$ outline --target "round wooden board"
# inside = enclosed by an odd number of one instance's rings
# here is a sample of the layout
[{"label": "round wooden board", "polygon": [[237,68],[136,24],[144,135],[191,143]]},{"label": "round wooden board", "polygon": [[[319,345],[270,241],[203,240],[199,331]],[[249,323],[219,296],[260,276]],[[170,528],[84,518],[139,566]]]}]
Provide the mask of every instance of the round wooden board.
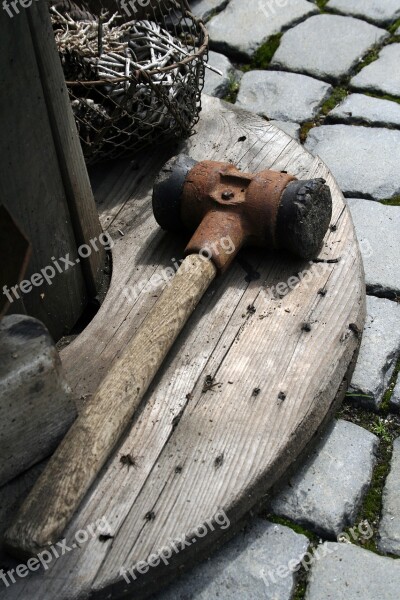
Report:
[{"label": "round wooden board", "polygon": [[[330,185],[334,201],[332,225],[317,263],[308,263],[282,253],[266,255],[256,250],[244,250],[229,271],[213,284],[170,352],[120,444],[83,503],[66,536],[71,544],[75,533],[105,516],[112,529],[110,537],[96,537],[53,562],[48,571],[31,575],[6,590],[5,598],[24,600],[70,600],[88,596],[95,598],[146,597],[192,562],[210,554],[221,541],[232,534],[243,517],[262,501],[297,459],[331,413],[339,388],[359,346],[365,313],[365,286],[361,259],[349,211],[338,186],[323,163],[306,152],[296,141],[263,119],[206,96],[196,135],[180,147],[196,160],[209,159],[234,162],[244,171],[285,170],[301,178],[324,177]],[[136,162],[120,162],[96,170],[94,185],[102,223],[114,238],[112,286],[98,314],[84,332],[62,351],[63,363],[71,384],[83,402],[94,390],[156,300],[161,288],[145,286],[153,275],[174,266],[172,260],[181,258],[185,241],[159,231],[152,215],[150,199],[153,181],[163,163],[175,152],[171,147],[141,155]],[[213,518],[217,510],[224,510],[232,524],[227,530],[218,527],[172,556],[168,563],[150,569],[128,585],[121,574],[121,567],[128,569],[183,535],[193,540],[193,530]],[[303,271],[304,277],[292,281],[292,289],[276,286]],[[120,461],[127,454],[135,460],[132,467]],[[130,302],[124,293],[128,287],[133,294]],[[214,385],[204,385],[208,376]]]}]

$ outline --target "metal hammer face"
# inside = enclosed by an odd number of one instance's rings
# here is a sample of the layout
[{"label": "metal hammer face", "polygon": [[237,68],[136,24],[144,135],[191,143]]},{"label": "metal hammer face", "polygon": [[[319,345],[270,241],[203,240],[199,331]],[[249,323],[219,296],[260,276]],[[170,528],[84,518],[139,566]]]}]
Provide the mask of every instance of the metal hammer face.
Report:
[{"label": "metal hammer face", "polygon": [[[211,253],[211,257],[219,272],[223,272],[228,267],[241,247],[248,244],[269,249],[286,249],[306,259],[314,258],[320,249],[332,216],[332,200],[330,190],[323,179],[301,181],[286,173],[268,170],[254,174],[243,173],[229,163],[208,161],[196,162],[183,154],[168,161],[161,171],[153,187],[153,211],[159,226],[169,231],[188,230],[195,233],[185,249],[186,254],[198,253],[205,249]],[[218,242],[228,236],[236,251],[224,252]]]}]

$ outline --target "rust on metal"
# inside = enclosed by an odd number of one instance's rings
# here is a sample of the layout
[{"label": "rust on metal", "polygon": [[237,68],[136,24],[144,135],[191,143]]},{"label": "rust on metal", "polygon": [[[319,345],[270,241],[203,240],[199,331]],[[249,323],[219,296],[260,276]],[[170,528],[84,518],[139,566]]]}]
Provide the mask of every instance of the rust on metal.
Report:
[{"label": "rust on metal", "polygon": [[[182,195],[181,214],[182,221],[187,229],[196,230],[185,251],[186,254],[198,253],[206,249],[210,252],[212,260],[220,272],[225,271],[243,245],[249,243],[256,246],[276,248],[275,232],[278,211],[283,192],[289,183],[297,178],[287,174],[268,170],[254,174],[243,173],[231,164],[211,161],[202,161],[194,166],[185,182]],[[229,237],[231,244],[228,253],[220,242],[224,237]],[[236,249],[233,253],[232,246]]]}]

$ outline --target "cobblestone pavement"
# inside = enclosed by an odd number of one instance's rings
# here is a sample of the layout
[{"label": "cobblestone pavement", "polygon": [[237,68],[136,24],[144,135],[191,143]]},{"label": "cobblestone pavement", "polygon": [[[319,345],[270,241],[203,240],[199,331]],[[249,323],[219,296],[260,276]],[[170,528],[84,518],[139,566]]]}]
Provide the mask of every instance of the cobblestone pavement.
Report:
[{"label": "cobblestone pavement", "polygon": [[222,77],[207,72],[205,92],[223,98],[274,122],[326,162],[347,197],[363,255],[367,288],[367,320],[357,366],[345,402],[336,419],[306,462],[245,532],[240,533],[211,560],[193,570],[156,598],[160,600],[262,599],[353,600],[392,600],[400,598],[400,495],[400,329],[400,0],[192,0],[193,11],[207,22],[211,38],[210,62],[223,71]]}]

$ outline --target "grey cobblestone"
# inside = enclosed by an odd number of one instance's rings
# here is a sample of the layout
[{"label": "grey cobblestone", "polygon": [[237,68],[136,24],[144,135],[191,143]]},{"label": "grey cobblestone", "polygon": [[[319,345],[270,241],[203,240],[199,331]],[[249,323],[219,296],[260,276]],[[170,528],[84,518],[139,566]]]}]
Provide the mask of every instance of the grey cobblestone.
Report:
[{"label": "grey cobblestone", "polygon": [[349,526],[354,524],[360,504],[369,486],[375,461],[375,453],[378,443],[378,438],[363,428],[346,421],[340,420],[335,422],[328,432],[322,439],[302,468],[292,477],[289,483],[272,502],[271,509],[276,514],[287,518],[310,529],[319,534],[335,538]]},{"label": "grey cobblestone", "polygon": [[363,257],[367,289],[368,293],[378,296],[393,299],[400,296],[400,207],[383,205],[379,203],[361,199],[349,199],[348,203],[350,208]]},{"label": "grey cobblestone", "polygon": [[400,561],[375,554],[352,544],[342,543],[326,543],[325,549],[326,554],[321,556],[320,560],[314,561],[305,600],[398,600],[400,585]]},{"label": "grey cobblestone", "polygon": [[311,3],[305,0],[285,0],[285,6],[282,8],[282,0],[255,0],[251,2],[246,2],[242,0],[232,0],[224,11],[211,19],[208,25],[212,46],[217,50],[246,59],[250,59],[259,47],[271,37],[308,16],[318,12],[317,8]]},{"label": "grey cobblestone", "polygon": [[391,469],[386,481],[383,496],[383,502],[382,517],[379,528],[379,536],[378,547],[383,552],[394,554],[400,556],[400,437],[394,441],[391,465]]},{"label": "grey cobblestone", "polygon": [[268,118],[283,121],[289,121],[301,123],[310,120],[316,116],[322,103],[329,95],[332,89],[330,85],[307,76],[279,71],[261,71],[255,70],[247,73],[243,76],[237,100],[237,104],[242,108],[246,109]]},{"label": "grey cobblestone", "polygon": [[277,573],[278,569],[287,565],[291,560],[298,563],[307,550],[309,542],[307,538],[284,526],[257,519],[246,531],[240,533],[209,560],[196,567],[162,593],[153,598],[153,600],[214,600],[218,598],[224,600],[290,600],[295,586],[295,574],[292,572],[283,577]]},{"label": "grey cobblestone", "polygon": [[229,0],[192,0],[190,3],[194,15],[201,19],[206,20],[211,16],[217,11],[221,11],[228,4]]},{"label": "grey cobblestone", "polygon": [[229,59],[222,54],[211,51],[209,53],[209,59],[208,64],[222,71],[222,76],[206,68],[205,78],[204,93],[216,97],[223,98],[228,93],[231,83],[237,80],[236,70],[233,66]]},{"label": "grey cobblestone", "polygon": [[32,317],[23,315],[7,315],[0,320],[0,483],[1,486],[53,453],[75,419],[77,414],[74,396],[67,383],[54,342],[43,323]]},{"label": "grey cobblestone", "polygon": [[398,412],[400,411],[400,376],[399,376],[392,395],[391,400],[391,408]]},{"label": "grey cobblestone", "polygon": [[387,25],[395,21],[400,18],[400,0],[329,0],[327,7],[345,15],[350,15],[355,17],[364,18],[378,24]]},{"label": "grey cobblestone", "polygon": [[280,45],[273,58],[271,64],[276,67],[291,71],[308,74],[319,79],[337,81],[346,76],[356,65],[361,57],[369,51],[373,46],[382,41],[389,35],[387,31],[355,18],[333,15],[323,14],[314,16],[286,32],[283,36]]},{"label": "grey cobblestone", "polygon": [[382,49],[377,60],[368,65],[361,70],[359,74],[352,78],[350,83],[353,88],[359,90],[373,91],[394,96],[400,96],[400,43],[387,45]]},{"label": "grey cobblestone", "polygon": [[350,386],[350,393],[354,394],[354,402],[373,409],[379,408],[384,393],[388,385],[400,352],[400,305],[389,300],[367,296],[367,316],[358,359]]},{"label": "grey cobblestone", "polygon": [[400,194],[400,131],[383,128],[357,127],[346,125],[329,125],[314,128],[310,132],[305,145],[308,150],[322,159],[331,170],[345,195],[349,197],[363,197],[375,199],[387,199]]},{"label": "grey cobblestone", "polygon": [[400,127],[400,104],[388,100],[375,98],[367,95],[354,93],[350,95],[346,98],[327,115],[326,122],[343,122],[347,124],[365,124],[374,126],[391,127]]}]

